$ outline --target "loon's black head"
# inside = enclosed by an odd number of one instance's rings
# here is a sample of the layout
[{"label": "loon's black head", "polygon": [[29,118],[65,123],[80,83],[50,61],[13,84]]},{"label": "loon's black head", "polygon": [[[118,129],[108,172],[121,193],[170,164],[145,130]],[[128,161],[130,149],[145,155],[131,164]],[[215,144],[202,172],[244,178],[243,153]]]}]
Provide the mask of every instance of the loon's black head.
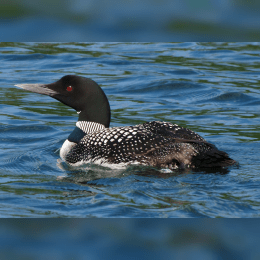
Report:
[{"label": "loon's black head", "polygon": [[79,121],[87,121],[96,122],[105,125],[105,127],[109,127],[110,121],[110,108],[109,103],[105,94],[96,82],[88,78],[72,75],[66,75],[56,82],[49,84],[20,84],[16,86],[33,92],[50,96],[69,106],[79,112]]}]

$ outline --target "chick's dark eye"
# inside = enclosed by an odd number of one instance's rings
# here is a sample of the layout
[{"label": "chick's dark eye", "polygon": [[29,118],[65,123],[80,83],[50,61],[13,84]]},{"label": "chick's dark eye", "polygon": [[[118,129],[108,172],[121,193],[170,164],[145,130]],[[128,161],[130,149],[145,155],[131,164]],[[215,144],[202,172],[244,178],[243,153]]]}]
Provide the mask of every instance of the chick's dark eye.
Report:
[{"label": "chick's dark eye", "polygon": [[69,86],[65,89],[69,92],[72,91],[72,86]]}]

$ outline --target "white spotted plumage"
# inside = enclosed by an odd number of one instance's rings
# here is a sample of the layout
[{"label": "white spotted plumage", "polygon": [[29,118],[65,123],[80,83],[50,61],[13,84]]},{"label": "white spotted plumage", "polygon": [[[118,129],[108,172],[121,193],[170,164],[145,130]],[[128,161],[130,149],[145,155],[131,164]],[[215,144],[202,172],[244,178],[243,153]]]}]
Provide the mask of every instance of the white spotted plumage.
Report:
[{"label": "white spotted plumage", "polygon": [[[187,142],[182,143],[178,141],[175,141],[175,137],[179,138],[181,134],[181,131],[188,132],[192,138],[205,143],[204,139],[190,130],[170,123],[155,121],[153,122],[132,126],[105,128],[96,123],[96,125],[91,122],[85,122],[77,123],[77,127],[82,127],[82,130],[87,133],[80,141],[80,142],[73,147],[69,153],[67,153],[64,159],[71,164],[75,164],[80,162],[85,163],[93,162],[104,164],[133,163],[133,162],[146,165],[151,165],[156,166],[162,163],[166,168],[173,164],[172,168],[176,168],[176,166],[181,160],[183,164],[189,164],[193,156],[197,154],[197,149]],[[175,154],[174,157],[169,158],[169,154]],[[183,153],[187,153],[185,159]],[[89,132],[91,128],[93,132]],[[168,162],[170,159],[171,163]]]}]

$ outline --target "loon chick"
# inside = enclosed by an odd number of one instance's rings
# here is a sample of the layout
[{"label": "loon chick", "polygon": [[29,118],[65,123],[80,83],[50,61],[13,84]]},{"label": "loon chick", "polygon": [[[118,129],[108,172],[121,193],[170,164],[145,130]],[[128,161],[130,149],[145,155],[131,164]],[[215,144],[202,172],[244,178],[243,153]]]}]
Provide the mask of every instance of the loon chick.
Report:
[{"label": "loon chick", "polygon": [[71,107],[79,113],[79,117],[75,128],[63,145],[60,151],[60,155],[63,160],[72,165],[92,162],[100,164],[122,164],[124,165],[134,163],[162,168],[167,168],[171,169],[188,167],[195,168],[207,168],[224,167],[232,165],[236,162],[230,158],[227,153],[221,151],[194,132],[190,130],[171,123],[155,121],[132,126],[118,127],[109,128],[111,115],[108,99],[103,91],[96,82],[88,78],[72,75],[66,75],[56,82],[49,84],[20,84],[16,86],[33,92],[50,96]]}]

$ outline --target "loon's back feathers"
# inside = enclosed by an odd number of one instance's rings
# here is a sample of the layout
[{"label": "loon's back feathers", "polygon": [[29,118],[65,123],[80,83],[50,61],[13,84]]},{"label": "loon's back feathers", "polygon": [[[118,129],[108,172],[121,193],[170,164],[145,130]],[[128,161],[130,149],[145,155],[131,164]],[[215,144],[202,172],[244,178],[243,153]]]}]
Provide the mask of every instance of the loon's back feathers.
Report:
[{"label": "loon's back feathers", "polygon": [[[170,135],[170,132],[165,131],[165,134],[162,133],[163,131],[159,134],[155,131],[159,130],[158,126],[174,128],[177,125],[161,122],[151,122],[134,126],[107,128],[85,135],[75,147],[70,151],[66,157],[66,161],[73,163],[80,161],[86,161],[90,160],[94,162],[98,160],[102,163],[106,162],[116,164],[120,163],[137,162],[154,166],[159,166],[157,162],[162,161],[164,165],[169,159],[167,157],[168,151],[175,150],[172,160],[176,157],[177,158],[183,147],[186,147],[187,154],[193,150],[188,143],[186,144],[178,143],[180,142]],[[154,128],[156,124],[158,128]]]},{"label": "loon's back feathers", "polygon": [[208,167],[212,168],[229,166],[235,163],[225,152],[221,151],[194,132],[186,128],[181,127],[175,124],[155,121],[133,126],[118,127],[108,128],[110,123],[110,108],[109,103],[105,94],[98,84],[92,80],[83,77],[71,75],[66,75],[56,82],[47,85],[37,84],[21,84],[17,86],[27,90],[41,94],[48,95],[73,108],[79,113],[79,119],[74,130],[70,135],[63,145],[60,152],[62,159],[71,164],[85,163],[89,162],[115,164],[124,164],[136,163],[169,169],[186,167],[201,168]]},{"label": "loon's back feathers", "polygon": [[[201,137],[191,130],[174,125],[170,123],[154,121],[134,126],[107,128],[95,131],[84,136],[77,145],[72,148],[65,158],[66,161],[73,164],[81,161],[88,162],[94,162],[115,164],[124,163],[138,163],[163,168],[182,168],[186,166],[195,167],[218,167],[217,162],[210,158],[215,155],[221,160],[231,160],[226,153],[220,151],[213,145],[207,142]],[[209,161],[202,159],[208,153]],[[199,158],[194,160],[199,154]],[[220,153],[223,158],[219,157]]]}]

